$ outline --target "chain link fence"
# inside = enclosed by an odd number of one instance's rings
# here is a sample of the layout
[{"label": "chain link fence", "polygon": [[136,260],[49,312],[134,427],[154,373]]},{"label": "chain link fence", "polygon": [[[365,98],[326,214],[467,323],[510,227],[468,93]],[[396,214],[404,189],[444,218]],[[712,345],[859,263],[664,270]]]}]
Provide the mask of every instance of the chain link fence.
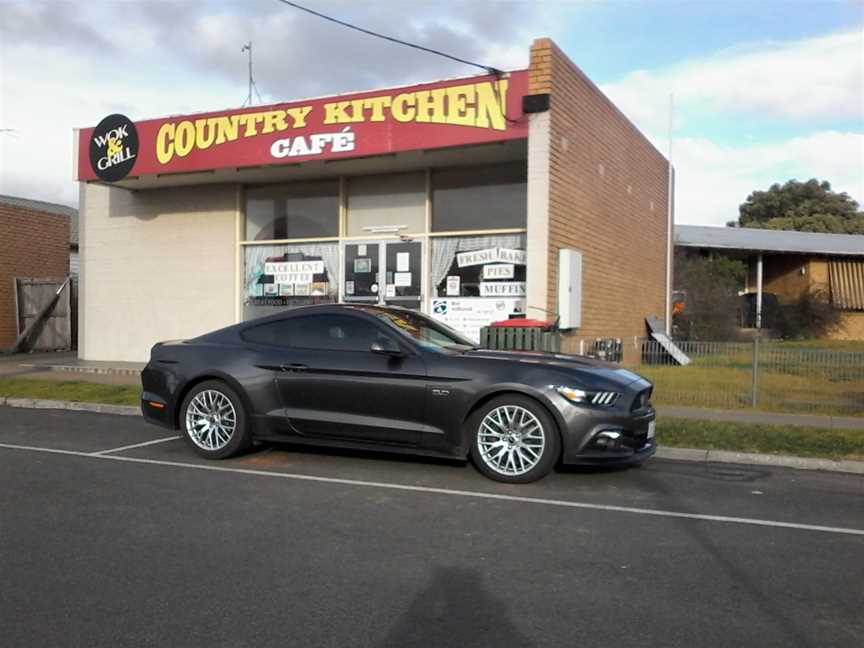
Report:
[{"label": "chain link fence", "polygon": [[802,348],[778,341],[756,340],[749,342],[712,342],[674,341],[691,362],[681,366],[659,341],[648,338],[584,338],[567,344],[575,352],[619,363],[638,372],[655,383],[654,401],[659,404],[731,409],[748,408],[780,412],[845,416],[864,416],[864,351],[820,348],[815,340],[812,348]]}]

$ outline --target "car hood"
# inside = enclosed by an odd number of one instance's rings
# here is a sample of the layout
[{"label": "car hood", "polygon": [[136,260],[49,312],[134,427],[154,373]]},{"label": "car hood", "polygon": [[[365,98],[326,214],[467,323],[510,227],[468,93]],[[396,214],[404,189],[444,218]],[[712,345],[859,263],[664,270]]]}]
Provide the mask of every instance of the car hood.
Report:
[{"label": "car hood", "polygon": [[584,356],[565,354],[528,351],[510,351],[480,349],[463,352],[465,357],[489,360],[499,360],[532,365],[540,365],[546,368],[563,370],[563,372],[594,379],[600,378],[616,385],[626,386],[638,381],[646,382],[643,377],[616,364],[601,360]]}]

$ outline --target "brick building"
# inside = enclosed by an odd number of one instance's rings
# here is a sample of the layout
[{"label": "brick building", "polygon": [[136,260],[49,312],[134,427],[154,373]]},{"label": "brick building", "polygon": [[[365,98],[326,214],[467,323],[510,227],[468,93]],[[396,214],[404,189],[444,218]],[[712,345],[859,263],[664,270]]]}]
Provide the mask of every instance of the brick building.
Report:
[{"label": "brick building", "polygon": [[16,306],[16,278],[59,279],[65,278],[69,272],[71,229],[77,211],[71,208],[58,204],[0,195],[0,350],[10,348],[15,341],[18,333]]},{"label": "brick building", "polygon": [[292,306],[332,301],[391,304],[420,309],[473,337],[491,321],[526,315],[550,320],[561,313],[567,351],[577,337],[645,335],[645,316],[665,316],[667,306],[669,167],[666,160],[592,82],[547,38],[531,45],[530,69],[235,110],[133,122],[117,114],[76,134],[81,223],[80,356],[95,360],[143,360],[156,340],[192,337],[211,329]]}]

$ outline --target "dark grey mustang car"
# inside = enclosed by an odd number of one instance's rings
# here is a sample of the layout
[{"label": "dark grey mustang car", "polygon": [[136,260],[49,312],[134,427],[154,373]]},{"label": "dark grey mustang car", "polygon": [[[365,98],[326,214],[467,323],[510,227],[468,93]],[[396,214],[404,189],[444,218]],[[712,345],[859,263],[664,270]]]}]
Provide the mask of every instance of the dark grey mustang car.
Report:
[{"label": "dark grey mustang car", "polygon": [[142,412],[149,421],[182,431],[194,450],[211,459],[227,458],[250,448],[254,439],[422,454],[463,459],[470,456],[482,474],[503,482],[529,482],[545,476],[559,460],[566,464],[640,463],[655,453],[654,412],[650,401],[652,385],[640,376],[616,366],[580,356],[484,350],[443,324],[411,310],[370,306],[329,305],[300,308],[222,329],[191,340],[158,343],[152,348],[150,361],[142,374]]}]

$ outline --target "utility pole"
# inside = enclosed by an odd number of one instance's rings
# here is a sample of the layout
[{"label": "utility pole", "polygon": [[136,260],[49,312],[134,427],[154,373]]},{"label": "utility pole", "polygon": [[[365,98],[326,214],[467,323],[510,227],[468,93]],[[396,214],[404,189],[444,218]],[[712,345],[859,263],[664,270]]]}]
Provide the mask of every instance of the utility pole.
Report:
[{"label": "utility pole", "polygon": [[247,105],[251,106],[253,101],[253,88],[259,102],[261,102],[261,97],[254,80],[253,73],[252,48],[252,42],[248,41],[241,49],[241,52],[248,52],[248,92],[247,97],[243,104],[243,108]]},{"label": "utility pole", "polygon": [[669,104],[668,144],[667,213],[666,269],[666,290],[665,327],[667,336],[671,337],[672,329],[672,310],[674,239],[674,168],[672,163],[673,139],[674,94],[670,94]]}]

